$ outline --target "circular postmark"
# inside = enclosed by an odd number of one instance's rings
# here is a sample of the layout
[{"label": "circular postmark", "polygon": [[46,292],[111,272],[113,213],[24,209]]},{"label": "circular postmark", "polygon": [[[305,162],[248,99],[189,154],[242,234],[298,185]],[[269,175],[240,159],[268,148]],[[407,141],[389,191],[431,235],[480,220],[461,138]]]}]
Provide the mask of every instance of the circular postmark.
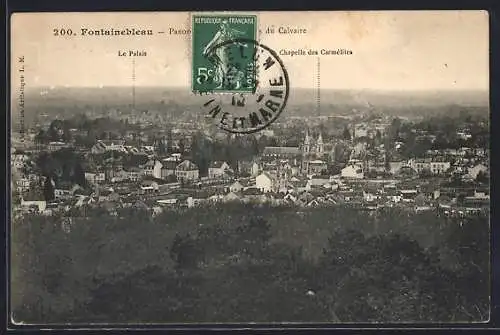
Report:
[{"label": "circular postmark", "polygon": [[214,65],[215,79],[218,85],[216,91],[204,92],[207,100],[202,104],[207,119],[216,124],[219,128],[232,133],[243,134],[255,133],[267,127],[276,121],[285,108],[289,94],[289,77],[282,61],[272,49],[252,39],[239,38],[226,41],[215,46],[205,52],[206,56]]}]

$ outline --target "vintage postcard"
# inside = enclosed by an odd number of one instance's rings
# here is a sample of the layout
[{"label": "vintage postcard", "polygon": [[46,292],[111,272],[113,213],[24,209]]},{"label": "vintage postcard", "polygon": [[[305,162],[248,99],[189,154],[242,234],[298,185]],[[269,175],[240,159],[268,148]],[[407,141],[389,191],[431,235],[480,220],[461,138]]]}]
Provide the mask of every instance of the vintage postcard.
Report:
[{"label": "vintage postcard", "polygon": [[490,319],[490,277],[489,20],[487,11],[449,11],[265,12],[169,12],[17,13],[11,16],[11,107],[11,212],[10,315],[12,324],[98,324],[333,323],[484,323]]}]

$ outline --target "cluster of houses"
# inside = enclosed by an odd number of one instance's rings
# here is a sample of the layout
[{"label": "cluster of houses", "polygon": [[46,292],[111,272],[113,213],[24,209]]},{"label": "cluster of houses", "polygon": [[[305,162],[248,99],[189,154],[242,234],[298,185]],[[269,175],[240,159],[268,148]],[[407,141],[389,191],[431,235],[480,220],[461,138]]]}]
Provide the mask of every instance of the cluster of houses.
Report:
[{"label": "cluster of houses", "polygon": [[[84,172],[85,178],[93,188],[89,190],[71,184],[55,187],[55,200],[47,204],[41,193],[30,190],[31,185],[40,184],[40,177],[32,174],[24,175],[18,173],[31,158],[23,152],[13,152],[11,156],[13,175],[11,187],[21,194],[20,210],[47,214],[92,206],[104,206],[113,214],[120,208],[133,206],[138,203],[156,214],[171,207],[195,207],[203,204],[237,202],[309,207],[348,204],[365,209],[376,209],[382,207],[402,206],[414,210],[433,210],[440,208],[464,207],[466,211],[472,211],[489,206],[489,192],[473,183],[467,190],[451,190],[440,186],[441,182],[458,173],[464,181],[475,181],[481,173],[489,173],[487,153],[481,149],[462,148],[427,152],[426,157],[405,160],[395,159],[386,162],[382,144],[377,156],[366,155],[366,144],[352,142],[350,146],[350,159],[337,174],[332,174],[329,169],[331,151],[326,150],[332,146],[324,140],[321,132],[313,137],[307,131],[301,144],[297,147],[283,146],[266,147],[260,156],[249,162],[240,162],[236,168],[223,161],[214,161],[209,164],[207,176],[201,176],[198,165],[178,153],[171,154],[166,157],[157,156],[155,146],[134,147],[125,145],[125,141],[113,140],[100,140],[86,153],[88,158],[115,151],[130,156],[140,156],[145,159],[133,165],[112,159],[110,163],[95,165]],[[354,137],[374,137],[378,133],[384,134],[386,124],[374,128],[364,124],[357,124],[353,130]],[[49,143],[49,150],[66,147],[67,143]],[[387,176],[374,178],[367,174],[371,171],[385,172]],[[428,180],[414,180],[425,171],[429,176]],[[464,196],[459,200],[457,196],[461,192]],[[434,177],[435,183],[429,182]]]},{"label": "cluster of houses", "polygon": [[21,207],[28,211],[51,215],[57,210],[65,212],[88,206],[101,206],[107,208],[111,214],[116,213],[118,209],[132,207],[139,203],[153,214],[158,214],[165,210],[184,207],[188,208],[217,203],[241,203],[268,204],[274,206],[320,207],[324,206],[345,205],[356,206],[360,209],[369,210],[398,206],[414,211],[442,210],[450,213],[454,208],[465,213],[475,213],[479,211],[487,211],[489,207],[489,190],[485,188],[469,188],[459,205],[456,189],[441,187],[435,183],[420,184],[416,181],[394,180],[378,180],[346,179],[339,176],[306,178],[292,177],[287,183],[280,183],[273,173],[262,172],[254,178],[228,179],[217,183],[206,178],[204,185],[198,185],[185,189],[178,183],[167,183],[161,179],[145,178],[137,190],[132,191],[125,185],[118,185],[95,190],[91,193],[75,186],[69,190],[58,190],[55,201],[47,203],[40,198],[21,199]]}]

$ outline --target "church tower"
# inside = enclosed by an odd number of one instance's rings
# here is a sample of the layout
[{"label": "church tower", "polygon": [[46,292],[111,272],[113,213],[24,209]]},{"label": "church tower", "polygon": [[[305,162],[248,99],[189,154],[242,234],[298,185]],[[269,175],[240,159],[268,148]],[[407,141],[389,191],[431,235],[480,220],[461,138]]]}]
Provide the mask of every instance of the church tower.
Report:
[{"label": "church tower", "polygon": [[309,129],[306,129],[306,132],[304,140],[302,146],[302,172],[306,174],[308,173],[309,167],[309,162],[311,151],[311,138],[309,134]]},{"label": "church tower", "polygon": [[310,138],[308,129],[307,128],[305,138],[303,143],[302,150],[303,154],[307,155],[310,153],[311,149],[311,138]]},{"label": "church tower", "polygon": [[324,151],[324,144],[322,136],[322,133],[320,132],[317,140],[316,147],[316,153],[319,155],[323,155]]}]

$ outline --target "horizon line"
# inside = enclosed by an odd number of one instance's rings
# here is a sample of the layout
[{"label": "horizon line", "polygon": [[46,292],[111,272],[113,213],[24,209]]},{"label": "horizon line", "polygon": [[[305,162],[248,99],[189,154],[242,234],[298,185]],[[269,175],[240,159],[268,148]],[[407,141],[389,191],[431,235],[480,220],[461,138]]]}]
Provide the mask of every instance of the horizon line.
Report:
[{"label": "horizon line", "polygon": [[[489,93],[490,88],[456,88],[458,89],[450,88],[410,88],[406,89],[401,87],[397,88],[332,88],[326,87],[328,88],[320,88],[320,90],[345,91],[369,91],[392,92],[428,92],[445,91],[449,92],[472,91]],[[53,85],[31,85],[25,88],[28,90],[33,89],[54,89],[59,88],[82,89],[92,89],[115,88],[132,89],[131,85],[110,85],[80,86]],[[140,86],[135,86],[136,89],[141,88],[151,88],[174,89],[186,89],[191,90],[191,86],[172,86],[150,85],[142,85]],[[292,89],[309,90],[317,90],[317,87],[295,87]]]}]

